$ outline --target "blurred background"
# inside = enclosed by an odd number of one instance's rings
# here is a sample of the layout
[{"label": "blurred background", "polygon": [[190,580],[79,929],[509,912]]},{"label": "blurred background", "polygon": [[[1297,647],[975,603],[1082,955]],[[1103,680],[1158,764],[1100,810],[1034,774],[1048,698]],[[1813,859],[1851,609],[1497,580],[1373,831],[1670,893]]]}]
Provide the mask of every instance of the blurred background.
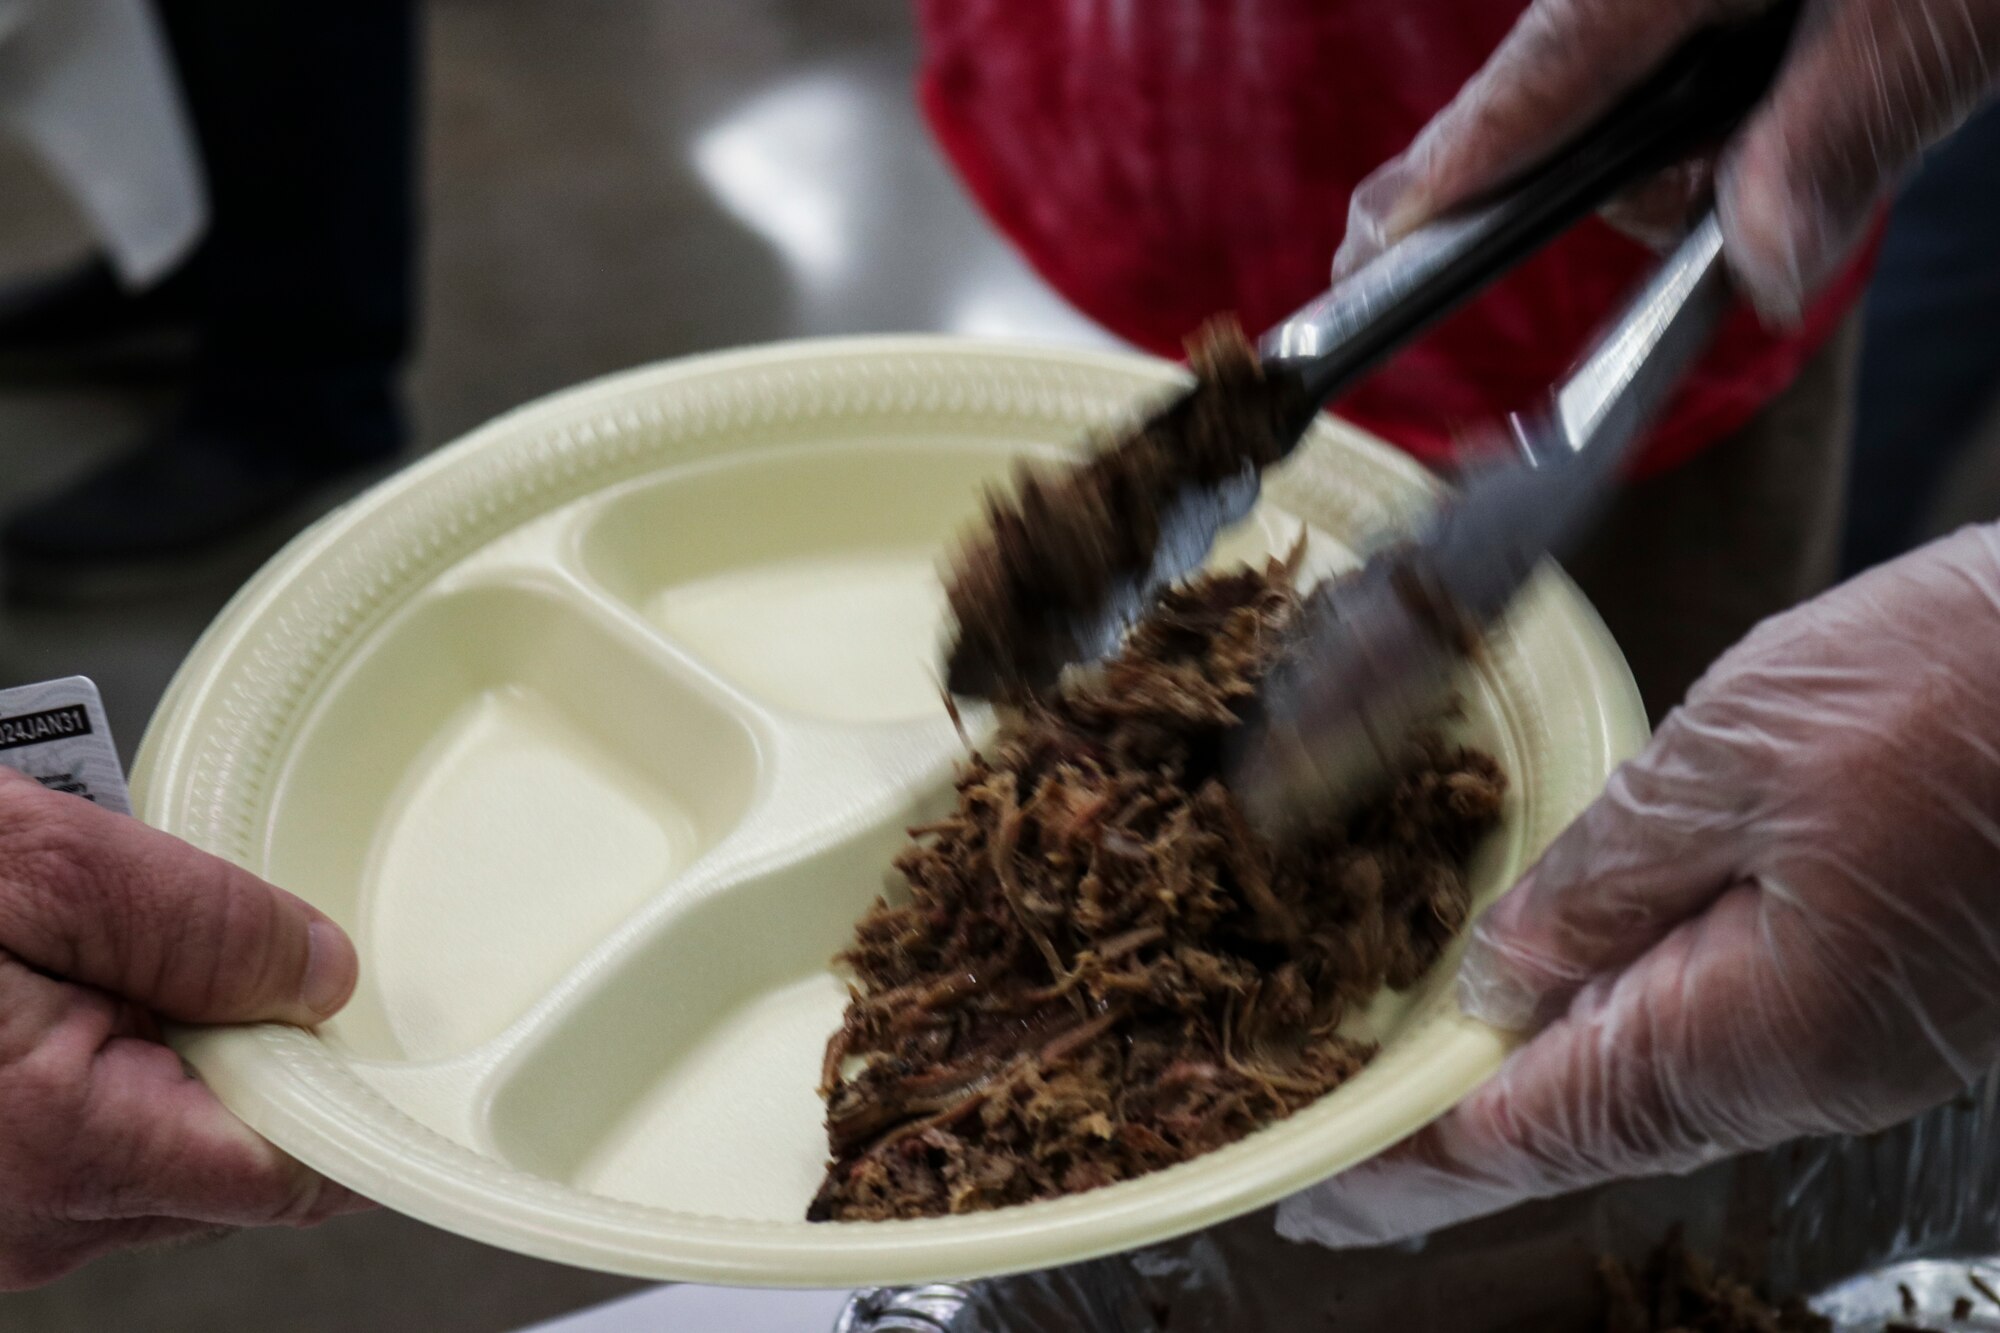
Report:
[{"label": "blurred background", "polygon": [[[434,0],[422,8],[420,337],[408,373],[411,457],[535,396],[642,362],[770,339],[876,331],[937,330],[1110,345],[1114,340],[1068,310],[986,226],[938,159],[912,101],[915,39],[907,0]],[[634,1283],[527,1261],[383,1214],[339,1222],[310,1233],[262,1232],[198,1248],[115,1258],[40,1292],[0,1296],[0,1330],[41,1333],[220,1330],[463,1333],[508,1330],[630,1290]],[[0,682],[11,684],[82,672],[97,679],[127,762],[173,670],[235,588],[284,535],[366,483],[365,470],[310,495],[225,561],[128,596],[15,597],[0,605]],[[0,384],[0,513],[59,490],[173,419],[181,395],[158,377],[78,380],[17,376]],[[0,286],[79,261],[92,245],[85,221],[32,153],[0,135]]]},{"label": "blurred background", "polygon": [[[1041,283],[981,218],[939,159],[914,104],[915,38],[908,0],[746,0],[721,7],[661,0],[436,0],[422,7],[416,342],[405,377],[410,413],[405,461],[522,402],[601,374],[664,358],[787,337],[920,330],[1116,345]],[[81,672],[97,678],[127,759],[174,668],[235,587],[289,533],[372,477],[365,467],[312,495],[214,569],[183,569],[132,596],[18,595],[0,607],[0,679],[13,683]],[[59,491],[174,419],[181,397],[164,375],[73,376],[0,375],[0,515]],[[12,281],[63,270],[91,251],[86,223],[31,152],[0,135],[0,292]]]},{"label": "blurred background", "polygon": [[[7,340],[6,318],[21,314],[21,284],[65,273],[87,300],[93,231],[75,198],[20,136],[0,135],[0,426],[0,516],[9,516],[8,597],[0,606],[0,686],[82,672],[98,680],[127,761],[176,666],[239,583],[290,534],[385,472],[528,399],[610,371],[684,354],[790,337],[920,330],[1107,346],[1120,344],[1060,300],[991,229],[941,162],[911,95],[917,48],[910,0],[433,0],[419,7],[413,347],[403,358],[396,330],[362,358],[406,390],[407,418],[374,401],[381,385],[311,386],[335,396],[353,431],[325,442],[327,465],[304,475],[259,473],[249,452],[270,403],[198,391],[211,367],[150,364],[80,375],[33,364],[34,338]],[[612,1297],[634,1284],[523,1260],[379,1214],[304,1233],[262,1232],[190,1249],[114,1258],[40,1292],[0,1297],[0,1331],[173,1330],[507,1330]],[[1947,426],[1917,425],[1940,445],[1866,546],[1869,558],[1950,523],[2000,514],[2000,454],[1984,400],[1954,404]],[[98,563],[88,545],[123,505],[175,511],[233,496],[258,516],[224,554],[170,565],[151,587],[75,588],[63,577]],[[103,473],[142,439],[180,450],[193,438],[209,453],[185,496],[158,491],[147,473]],[[307,294],[368,295],[374,275],[346,273],[332,257]],[[1894,456],[1859,465],[1863,498],[1906,470]],[[312,165],[365,180],[369,170],[330,151]],[[1994,179],[1976,154],[1964,169]],[[1972,350],[2000,366],[2000,346]],[[0,55],[10,7],[0,0]]]}]

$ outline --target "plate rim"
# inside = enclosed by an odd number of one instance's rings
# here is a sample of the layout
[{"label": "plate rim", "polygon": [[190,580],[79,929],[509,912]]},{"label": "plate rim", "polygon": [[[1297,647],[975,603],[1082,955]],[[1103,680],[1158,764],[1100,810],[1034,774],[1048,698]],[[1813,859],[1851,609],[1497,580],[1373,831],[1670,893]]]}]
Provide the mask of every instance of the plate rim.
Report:
[{"label": "plate rim", "polygon": [[[1365,1158],[1460,1100],[1496,1068],[1511,1044],[1504,1035],[1453,1013],[1439,1016],[1435,1052],[1392,1100],[1419,1114],[1374,1114],[1371,1130],[1338,1136],[1339,1150],[1297,1155],[1221,1152],[1237,1169],[1160,1173],[1107,1190],[960,1218],[838,1226],[712,1218],[592,1195],[507,1167],[423,1125],[344,1069],[310,1033],[273,1026],[175,1030],[172,1041],[231,1109],[286,1152],[388,1207],[467,1236],[539,1257],[645,1277],[791,1287],[902,1283],[1014,1272],[1070,1262],[1183,1234],[1274,1202],[1302,1187],[1301,1159],[1314,1181]],[[531,401],[447,444],[327,515],[293,539],[224,606],[178,671],[142,739],[132,783],[141,817],[199,843],[213,843],[219,809],[191,816],[186,787],[192,724],[219,687],[216,672],[264,617],[281,606],[293,578],[354,538],[394,498],[431,487],[502,441],[533,439],[583,412],[608,409],[632,395],[744,371],[939,355],[1041,368],[1051,374],[1109,372],[1138,388],[1184,379],[1182,367],[1146,355],[919,333],[797,340],[670,360],[609,375]],[[1596,706],[1574,721],[1593,748],[1582,762],[1596,786],[1646,738],[1644,716],[1629,671],[1604,625],[1566,576],[1550,567],[1538,587]],[[1420,499],[1439,485],[1418,463],[1345,422],[1321,422],[1315,432],[1368,455]],[[1167,1210],[1148,1184],[1169,1177],[1175,1205]]]}]

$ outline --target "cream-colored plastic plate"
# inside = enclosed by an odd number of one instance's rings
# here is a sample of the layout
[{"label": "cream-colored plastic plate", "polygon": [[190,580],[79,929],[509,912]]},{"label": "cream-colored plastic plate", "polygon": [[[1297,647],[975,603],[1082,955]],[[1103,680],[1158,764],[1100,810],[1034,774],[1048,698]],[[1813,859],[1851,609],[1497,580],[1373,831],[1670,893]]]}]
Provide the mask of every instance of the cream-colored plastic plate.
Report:
[{"label": "cream-colored plastic plate", "polygon": [[[558,1260],[655,1277],[749,1284],[829,1286],[982,1275],[1049,1265],[1182,1233],[1273,1200],[1371,1154],[1455,1103],[1503,1057],[1503,1038],[1456,1015],[1446,973],[1376,1009],[1383,1053],[1358,1079],[1287,1121],[1192,1164],[1063,1201],[941,1221],[807,1225],[825,1149],[816,1076],[845,995],[829,961],[878,892],[907,823],[944,803],[960,746],[931,676],[941,632],[938,556],[1014,456],[1064,448],[1180,374],[1153,360],[926,338],[813,342],[700,358],[606,379],[518,410],[383,484],[300,537],[231,602],[180,673],[146,739],[135,777],[143,817],[305,895],[357,938],[364,972],[352,1004],[318,1033],[246,1027],[180,1034],[182,1050],[234,1111],[296,1157],[393,1208],[472,1237]],[[1550,570],[1470,686],[1470,727],[1516,779],[1505,822],[1476,866],[1483,895],[1503,888],[1642,738],[1641,711],[1620,657],[1577,593]],[[1352,559],[1348,543],[1407,521],[1431,495],[1422,470],[1351,430],[1324,424],[1221,556],[1238,560],[1287,547],[1306,524],[1319,572]]]}]

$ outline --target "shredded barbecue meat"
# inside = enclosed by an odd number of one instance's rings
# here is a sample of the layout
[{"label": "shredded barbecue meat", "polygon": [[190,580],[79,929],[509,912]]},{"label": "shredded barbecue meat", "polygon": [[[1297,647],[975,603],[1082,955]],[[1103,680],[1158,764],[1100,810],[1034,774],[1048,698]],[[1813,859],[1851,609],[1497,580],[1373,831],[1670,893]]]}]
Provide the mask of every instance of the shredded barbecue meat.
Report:
[{"label": "shredded barbecue meat", "polygon": [[1641,1266],[1631,1267],[1609,1258],[1600,1262],[1599,1271],[1605,1299],[1601,1333],[1832,1333],[1834,1325],[1795,1298],[1776,1305],[1761,1298],[1749,1284],[1719,1272],[1688,1250],[1677,1227]]},{"label": "shredded barbecue meat", "polygon": [[999,697],[1049,686],[1064,664],[1082,655],[1072,641],[1076,615],[1105,602],[1112,587],[1138,583],[1149,568],[1171,507],[1192,487],[1211,488],[1252,468],[1260,471],[1285,454],[1306,399],[1296,376],[1262,366],[1238,325],[1224,321],[1209,325],[1189,346],[1197,389],[1170,409],[1149,418],[1083,463],[1054,469],[1022,466],[1009,493],[989,492],[985,527],[958,554],[946,579],[947,600],[958,628],[947,658],[947,681],[955,694]]},{"label": "shredded barbecue meat", "polygon": [[1274,850],[1249,829],[1219,777],[1221,744],[1272,658],[1280,630],[1297,609],[1296,554],[1262,568],[1203,577],[1168,592],[1111,661],[1022,702],[988,750],[962,767],[954,812],[918,830],[897,860],[910,900],[873,907],[843,959],[855,975],[844,1025],[829,1043],[823,1075],[831,1162],[810,1219],[867,1220],[970,1212],[1095,1188],[1203,1154],[1297,1110],[1351,1077],[1374,1052],[1341,1024],[1382,989],[1415,983],[1468,915],[1465,865],[1480,837],[1497,822],[1506,779],[1490,756],[1428,736],[1414,740],[1414,762],[1386,795]]}]

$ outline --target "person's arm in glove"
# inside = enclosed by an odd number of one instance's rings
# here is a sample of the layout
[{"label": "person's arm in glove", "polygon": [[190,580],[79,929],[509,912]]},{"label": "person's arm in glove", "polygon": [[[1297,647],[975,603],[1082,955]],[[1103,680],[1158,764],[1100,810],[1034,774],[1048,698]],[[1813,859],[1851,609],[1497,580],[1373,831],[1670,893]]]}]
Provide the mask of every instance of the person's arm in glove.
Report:
[{"label": "person's arm in glove", "polygon": [[0,767],[0,1293],[41,1284],[109,1251],[255,1225],[306,1225],[369,1205],[278,1151],[229,1113],[158,1038],[160,1021],[317,1023],[343,1005],[355,985],[358,961],[340,928],[295,897],[163,833]]},{"label": "person's arm in glove", "polygon": [[[1882,197],[1923,149],[1957,125],[1991,87],[2000,53],[2000,0],[1808,0],[1788,62],[1767,102],[1714,159],[1685,164],[1611,209],[1613,219],[1644,239],[1662,241],[1686,222],[1691,198],[1713,179],[1729,263],[1740,288],[1770,321],[1796,320],[1812,290],[1836,270]],[[1409,230],[1491,189],[1548,154],[1609,107],[1696,29],[1760,7],[1761,0],[1536,0],[1484,68],[1399,157],[1370,177],[1354,194],[1347,236],[1335,261],[1336,276],[1351,270]]]},{"label": "person's arm in glove", "polygon": [[1537,1034],[1462,1106],[1390,1153],[1287,1202],[1279,1223],[1286,1235],[1351,1246],[1399,1239],[1535,1198],[1624,1177],[1684,1172],[1719,1158],[1809,1135],[1878,1131],[1952,1096],[2000,1056],[2000,527],[1965,530],[1765,623],[1714,667],[1646,749],[1478,925],[1461,976],[1461,1000],[1475,1017]]}]

